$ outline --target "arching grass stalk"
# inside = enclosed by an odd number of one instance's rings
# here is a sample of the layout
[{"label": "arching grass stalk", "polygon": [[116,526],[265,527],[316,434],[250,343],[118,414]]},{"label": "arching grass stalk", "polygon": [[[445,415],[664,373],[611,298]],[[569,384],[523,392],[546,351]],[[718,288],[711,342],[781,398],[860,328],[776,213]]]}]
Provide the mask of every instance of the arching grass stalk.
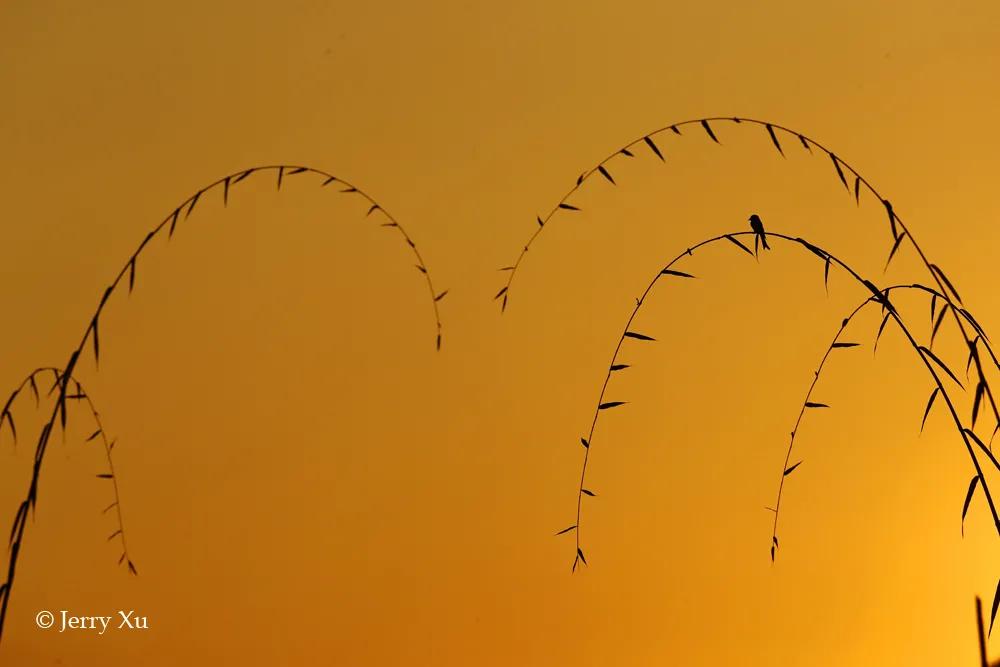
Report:
[{"label": "arching grass stalk", "polygon": [[[895,323],[930,375],[935,386],[934,395],[939,395],[946,405],[956,429],[961,437],[975,471],[975,478],[983,490],[998,536],[1000,536],[1000,518],[977,452],[985,457],[996,470],[1000,471],[1000,464],[985,443],[969,428],[964,425],[941,377],[941,372],[961,387],[960,381],[947,365],[930,349],[918,343],[890,300],[888,291],[880,288],[856,272],[850,265],[823,249],[801,238],[775,232],[767,232],[768,239],[779,239],[805,249],[824,262],[824,281],[828,279],[830,265],[837,265],[871,295],[865,301],[875,301],[883,308],[887,318]],[[672,268],[685,257],[693,255],[696,250],[726,240],[749,254],[754,254],[739,238],[756,235],[750,231],[738,231],[713,237],[697,243],[681,253],[659,270],[638,299],[616,344],[598,399],[588,434],[580,440],[585,449],[577,497],[576,522],[555,534],[575,533],[575,552],[572,571],[581,563],[586,564],[581,537],[583,498],[596,496],[594,492],[586,487],[586,472],[598,420],[604,411],[622,406],[625,402],[606,399],[606,392],[612,375],[630,367],[619,362],[618,356],[626,339],[641,341],[654,341],[654,337],[631,330],[631,324],[656,285],[661,279],[694,278],[691,274]],[[794,472],[801,462],[788,466],[786,461],[782,479]],[[940,292],[921,286],[915,286],[936,296]],[[962,315],[972,321],[972,316],[962,309]],[[772,546],[776,546],[776,532],[773,536]],[[805,407],[811,407],[812,402],[807,400]]]},{"label": "arching grass stalk", "polygon": [[722,145],[711,124],[728,123],[765,130],[772,145],[781,155],[785,155],[779,136],[789,138],[811,154],[814,148],[829,159],[839,180],[860,206],[862,190],[873,195],[885,210],[892,238],[886,268],[896,254],[904,239],[908,239],[937,286],[944,302],[936,317],[932,301],[932,316],[935,334],[948,310],[952,315],[976,367],[976,406],[985,398],[996,423],[989,441],[991,448],[993,439],[1000,430],[1000,412],[992,389],[985,376],[977,345],[982,345],[999,370],[1000,363],[982,329],[962,306],[959,293],[940,267],[930,261],[916,239],[892,206],[861,173],[821,143],[805,134],[779,124],[752,118],[717,116],[686,120],[667,125],[635,139],[615,150],[593,167],[581,173],[571,188],[546,215],[537,217],[537,226],[522,248],[515,262],[501,269],[508,272],[507,281],[493,299],[501,299],[501,311],[505,310],[513,281],[530,247],[557,213],[570,214],[581,209],[570,202],[573,195],[587,182],[596,176],[612,185],[616,184],[612,169],[614,160],[634,158],[638,151],[650,152],[661,161],[666,160],[662,147],[667,138],[682,136],[682,130],[693,126],[717,145]]},{"label": "arching grass stalk", "polygon": [[[208,184],[187,198],[149,232],[131,255],[103,293],[76,348],[72,351],[65,366],[59,371],[58,392],[50,417],[43,426],[38,438],[30,483],[11,530],[11,544],[6,581],[0,584],[0,636],[1,640],[20,550],[23,543],[27,512],[34,509],[37,502],[41,468],[49,441],[57,422],[65,432],[67,416],[67,401],[72,399],[71,389],[75,388],[73,377],[80,357],[88,344],[92,345],[95,361],[99,361],[100,350],[99,335],[99,321],[111,295],[126,285],[130,295],[134,287],[139,259],[155,237],[165,234],[168,239],[173,235],[178,225],[187,219],[204,196],[213,191],[220,192],[223,204],[227,205],[231,189],[252,175],[270,172],[276,176],[276,185],[279,190],[285,179],[292,176],[309,175],[321,178],[320,186],[340,185],[340,192],[361,197],[368,206],[366,216],[379,215],[384,219],[383,226],[397,231],[411,249],[417,262],[416,267],[424,276],[434,313],[436,324],[436,349],[441,347],[441,323],[438,304],[448,291],[436,292],[428,269],[413,239],[397,220],[377,201],[352,183],[317,168],[295,165],[265,165],[253,167],[227,175]],[[109,479],[115,480],[112,472]]]},{"label": "arching grass stalk", "polygon": [[[91,416],[94,431],[86,438],[86,442],[100,440],[103,446],[109,472],[97,474],[98,478],[110,479],[112,483],[113,502],[102,510],[102,515],[114,509],[118,527],[107,539],[119,538],[122,552],[118,564],[126,563],[130,572],[136,573],[136,569],[128,551],[121,505],[120,491],[114,473],[114,466],[112,451],[116,442],[109,439],[102,420],[93,400],[78,381],[73,379],[73,392],[67,396],[67,400],[83,402]],[[0,432],[6,422],[12,434],[12,442],[16,448],[17,434],[13,413],[14,403],[21,394],[30,389],[37,409],[41,404],[41,395],[39,384],[42,376],[52,375],[52,384],[45,395],[50,396],[58,388],[62,381],[62,375],[59,369],[52,367],[42,367],[34,370],[19,384],[9,396],[0,413]],[[22,502],[18,509],[16,521],[26,521],[28,508],[27,502]],[[11,540],[16,536],[12,530]],[[12,540],[8,546],[14,546]]]}]

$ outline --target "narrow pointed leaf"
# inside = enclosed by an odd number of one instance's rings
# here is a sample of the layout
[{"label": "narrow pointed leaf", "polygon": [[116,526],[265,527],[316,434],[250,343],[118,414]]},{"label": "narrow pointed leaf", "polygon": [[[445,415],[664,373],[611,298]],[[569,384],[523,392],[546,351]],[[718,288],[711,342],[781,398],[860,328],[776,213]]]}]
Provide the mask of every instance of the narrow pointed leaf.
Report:
[{"label": "narrow pointed leaf", "polygon": [[104,479],[112,479],[114,475],[106,473],[101,473],[103,474],[99,474],[95,475],[99,478]]},{"label": "narrow pointed leaf", "polygon": [[827,404],[816,402],[810,402],[812,401],[804,403],[807,408],[829,408],[829,405]]},{"label": "narrow pointed leaf", "polygon": [[603,410],[620,406],[625,404],[625,402],[619,401],[612,401],[610,402],[601,403],[598,407],[599,410]]},{"label": "narrow pointed leaf", "polygon": [[539,227],[543,227],[544,226],[544,222],[540,216],[536,216]]},{"label": "narrow pointed leaf", "polygon": [[726,235],[725,238],[734,244],[748,254],[753,256],[753,252],[744,244],[736,238],[730,235]]},{"label": "narrow pointed leaf", "polygon": [[651,137],[647,136],[643,138],[646,144],[650,149],[661,161],[665,161],[664,157],[657,146],[654,142]]},{"label": "narrow pointed leaf", "polygon": [[783,472],[783,476],[786,476],[793,472],[795,469],[801,465],[803,461],[799,461],[788,468]]},{"label": "narrow pointed leaf", "polygon": [[636,332],[626,331],[623,337],[626,337],[644,341],[655,341],[655,338],[650,337]]},{"label": "narrow pointed leaf", "polygon": [[594,497],[596,494],[587,489],[581,489],[581,492],[586,495],[590,497]]},{"label": "narrow pointed leaf", "polygon": [[494,300],[498,299],[506,293],[508,288],[504,287],[495,295]]},{"label": "narrow pointed leaf", "polygon": [[999,580],[992,604],[991,614],[988,635],[991,635],[992,629],[997,615],[998,609],[1000,606],[1000,580]]},{"label": "narrow pointed leaf", "polygon": [[133,256],[130,260],[129,265],[129,294],[131,294],[134,288],[135,274],[136,257]]},{"label": "narrow pointed leaf", "polygon": [[589,449],[589,441],[586,439],[581,437],[580,439],[581,443],[584,447],[584,448]]},{"label": "narrow pointed leaf", "polygon": [[859,346],[859,343],[851,342],[835,342],[831,347],[834,349],[845,348],[849,348]]},{"label": "narrow pointed leaf", "polygon": [[277,189],[280,190],[282,183],[284,172],[284,166],[279,166],[278,170],[277,179]]},{"label": "narrow pointed leaf", "polygon": [[669,128],[677,135],[681,135],[681,131],[680,130],[676,125],[673,125]]},{"label": "narrow pointed leaf", "polygon": [[185,214],[185,220],[189,217],[198,201],[203,191],[199,191],[194,195],[189,204],[187,210]]},{"label": "narrow pointed leaf", "polygon": [[962,299],[955,288],[941,269],[935,264],[930,264],[930,268],[937,274],[948,289],[954,296],[957,301],[961,303]]},{"label": "narrow pointed leaf", "polygon": [[906,235],[905,233],[898,235],[892,247],[887,260],[885,264],[884,271],[887,269],[893,258],[900,246],[902,241]]},{"label": "narrow pointed leaf", "polygon": [[439,301],[445,297],[448,294],[448,290],[444,290],[435,297],[434,301]]},{"label": "narrow pointed leaf", "polygon": [[224,203],[224,207],[226,207],[228,203],[228,195],[230,184],[230,177],[227,176],[224,180],[223,187]]},{"label": "narrow pointed leaf", "polygon": [[560,203],[558,207],[558,208],[566,210],[578,211],[580,210],[579,208],[567,203]]},{"label": "narrow pointed leaf", "polygon": [[831,263],[831,259],[827,256],[824,267],[824,286],[828,293],[828,282],[829,274]]},{"label": "narrow pointed leaf", "polygon": [[964,501],[961,518],[961,532],[964,537],[964,523],[970,504],[979,481],[979,475],[974,475],[967,490],[967,494]]},{"label": "narrow pointed leaf", "polygon": [[615,364],[610,367],[611,372],[612,371],[617,371],[629,368],[630,366],[627,364]]},{"label": "narrow pointed leaf", "polygon": [[938,331],[944,319],[946,313],[949,307],[950,307],[948,303],[943,304],[933,325],[930,339],[930,343],[932,346]]},{"label": "narrow pointed leaf", "polygon": [[875,340],[873,347],[873,355],[877,350],[877,346],[880,338],[891,315],[890,313],[886,313],[879,327]]},{"label": "narrow pointed leaf", "polygon": [[720,143],[711,128],[707,120],[701,120],[701,125],[712,140],[716,143]]},{"label": "narrow pointed leaf", "polygon": [[245,171],[238,176],[233,182],[233,184],[238,183],[246,178],[253,173],[257,169],[251,168]]},{"label": "narrow pointed leaf", "polygon": [[856,200],[856,204],[859,205],[860,203],[860,187],[861,183],[860,176],[856,176],[854,184],[854,195]]},{"label": "narrow pointed leaf", "polygon": [[89,442],[93,440],[99,436],[102,432],[102,431],[103,430],[99,429],[94,432],[87,438],[85,442]]},{"label": "narrow pointed leaf", "polygon": [[691,278],[696,278],[692,275],[684,272],[665,268],[661,271],[661,275],[669,275],[678,277]]},{"label": "narrow pointed leaf", "polygon": [[607,169],[603,165],[598,165],[598,170],[611,184],[616,184],[614,180]]},{"label": "narrow pointed leaf", "polygon": [[798,135],[798,137],[803,147],[809,151],[812,154],[812,150],[809,141],[802,135]]},{"label": "narrow pointed leaf", "polygon": [[925,409],[922,420],[921,425],[920,431],[922,432],[923,429],[930,411],[933,405],[937,395],[940,391],[940,387],[935,387],[931,394]]},{"label": "narrow pointed leaf", "polygon": [[560,531],[555,534],[556,536],[564,534],[576,529],[577,525],[572,525]]},{"label": "narrow pointed leaf", "polygon": [[897,229],[897,219],[891,203],[887,199],[883,199],[882,202],[886,210],[890,223],[890,228],[892,236],[898,242],[898,238],[900,235]]},{"label": "narrow pointed leaf", "polygon": [[918,349],[924,352],[928,356],[942,369],[943,369],[954,382],[964,389],[964,387],[952,371],[932,351],[926,347],[922,346],[918,346]]},{"label": "narrow pointed leaf", "polygon": [[634,155],[628,148],[624,148],[619,152],[623,155],[627,157],[634,157]]},{"label": "narrow pointed leaf", "polygon": [[771,124],[766,124],[766,128],[773,143],[778,152],[784,157],[784,154],[781,146],[777,138],[773,128]]},{"label": "narrow pointed leaf", "polygon": [[[584,565],[587,565],[587,562],[584,556],[582,549],[578,547],[577,552],[578,557],[582,561]],[[996,605],[994,605],[994,610],[995,612]]]}]

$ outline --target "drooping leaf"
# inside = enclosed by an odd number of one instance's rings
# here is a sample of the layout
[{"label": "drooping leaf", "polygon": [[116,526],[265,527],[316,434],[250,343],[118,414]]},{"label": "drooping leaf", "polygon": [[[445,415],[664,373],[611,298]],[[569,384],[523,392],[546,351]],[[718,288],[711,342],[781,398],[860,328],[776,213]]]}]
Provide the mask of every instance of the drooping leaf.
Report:
[{"label": "drooping leaf", "polygon": [[133,292],[135,276],[136,260],[137,258],[134,256],[130,259],[129,266],[129,294]]},{"label": "drooping leaf", "polygon": [[856,176],[854,186],[854,195],[856,200],[856,204],[859,205],[860,203],[860,187],[861,183],[860,176]]},{"label": "drooping leaf", "polygon": [[926,422],[927,418],[936,398],[936,397],[940,390],[940,387],[935,387],[931,394],[925,409],[922,420],[921,425],[920,431],[922,432]]},{"label": "drooping leaf", "polygon": [[898,238],[900,234],[897,229],[897,219],[891,203],[887,199],[883,199],[882,202],[887,212],[890,223],[891,234],[898,244]]},{"label": "drooping leaf", "polygon": [[979,478],[978,474],[973,476],[968,488],[967,493],[963,505],[961,520],[961,532],[964,538],[964,522],[974,493],[979,482]]},{"label": "drooping leaf", "polygon": [[103,430],[99,429],[94,432],[87,438],[85,442],[89,442],[93,440],[99,436],[102,432],[102,431]]},{"label": "drooping leaf", "polygon": [[614,180],[607,169],[602,165],[598,165],[598,170],[611,184],[616,184]]},{"label": "drooping leaf", "polygon": [[829,153],[830,157],[834,165],[838,175],[840,179],[849,192],[850,190],[843,172],[841,168],[839,160],[834,153]]},{"label": "drooping leaf", "polygon": [[786,469],[783,473],[783,476],[786,476],[793,472],[793,471],[803,463],[803,461],[799,461]]},{"label": "drooping leaf", "polygon": [[644,141],[650,149],[661,161],[665,161],[664,157],[657,146],[654,142],[650,136],[644,137]]},{"label": "drooping leaf", "polygon": [[989,339],[985,332],[969,311],[963,308],[959,308],[958,311],[973,327],[984,340],[988,342]]},{"label": "drooping leaf", "polygon": [[284,172],[285,167],[280,165],[278,169],[277,180],[277,188],[279,191],[282,184]]},{"label": "drooping leaf", "polygon": [[189,217],[198,201],[203,191],[200,190],[194,195],[189,204],[187,210],[185,214],[185,220]]},{"label": "drooping leaf", "polygon": [[803,147],[809,151],[812,154],[812,150],[809,141],[802,135],[798,135],[798,137]]},{"label": "drooping leaf", "polygon": [[623,336],[626,337],[644,341],[655,341],[655,338],[650,337],[643,334],[638,333],[630,331],[626,331]]},{"label": "drooping leaf", "polygon": [[321,187],[324,187],[328,185],[337,181],[338,179],[334,176],[328,176],[321,185]]},{"label": "drooping leaf", "polygon": [[228,201],[228,195],[230,184],[230,177],[227,176],[224,180],[223,185],[224,207],[227,207]]},{"label": "drooping leaf", "polygon": [[[543,227],[544,226],[544,222],[540,216],[536,216],[539,227]],[[514,267],[511,267],[511,271],[513,268]]]},{"label": "drooping leaf", "polygon": [[95,359],[95,363],[99,363],[99,345],[98,322],[98,318],[95,314],[95,316],[91,323],[93,351]]},{"label": "drooping leaf", "polygon": [[827,256],[824,267],[824,287],[828,293],[828,282],[829,274],[831,263],[831,259]]},{"label": "drooping leaf", "polygon": [[950,307],[948,303],[944,303],[940,310],[932,328],[930,340],[930,344],[932,346],[938,331],[944,319],[946,312]]},{"label": "drooping leaf", "polygon": [[940,358],[937,357],[929,348],[922,346],[918,346],[918,349],[931,358],[941,369],[945,371],[950,378],[957,384],[964,389],[964,387],[955,375]]},{"label": "drooping leaf", "polygon": [[726,234],[725,238],[748,254],[753,256],[753,252],[744,244],[740,240],[733,236]]},{"label": "drooping leaf", "polygon": [[891,313],[886,313],[880,325],[874,342],[873,349],[873,356],[877,351],[877,347],[879,340],[888,321],[891,316]]},{"label": "drooping leaf", "polygon": [[627,148],[622,148],[620,151],[621,154],[627,157],[634,157],[634,154]]},{"label": "drooping leaf", "polygon": [[586,177],[587,173],[583,172],[584,173],[581,173],[576,182],[576,187],[578,187],[582,184]]},{"label": "drooping leaf", "polygon": [[102,514],[105,514],[116,506],[119,502],[115,501],[102,510]]},{"label": "drooping leaf", "polygon": [[128,560],[127,565],[127,567],[130,573],[134,575],[138,575],[137,569],[136,568],[131,560]]},{"label": "drooping leaf", "polygon": [[577,554],[580,559],[583,563],[585,565],[587,565],[587,562],[584,556],[582,549],[578,547],[577,552]]},{"label": "drooping leaf", "polygon": [[172,237],[175,229],[176,224],[179,218],[180,208],[176,208],[172,215],[168,233],[168,238]]},{"label": "drooping leaf", "polygon": [[612,401],[610,402],[601,403],[598,407],[599,410],[603,410],[620,406],[625,404],[625,402],[619,401]]},{"label": "drooping leaf", "polygon": [[781,146],[777,138],[773,128],[771,124],[766,124],[766,128],[773,143],[778,152],[784,157],[784,154]]},{"label": "drooping leaf", "polygon": [[975,393],[971,420],[972,428],[975,428],[980,407],[986,386],[984,381],[980,380],[977,384]]},{"label": "drooping leaf", "polygon": [[427,269],[423,266],[418,264],[419,265],[415,265],[415,266],[420,272],[425,274],[427,273]]},{"label": "drooping leaf", "polygon": [[110,535],[107,539],[107,541],[111,541],[114,537],[118,536],[122,532],[120,528]]},{"label": "drooping leaf", "polygon": [[434,300],[435,302],[439,301],[445,297],[448,293],[448,290],[444,290],[435,297]]},{"label": "drooping leaf", "polygon": [[661,270],[661,275],[669,275],[678,277],[691,278],[696,278],[693,275],[683,272],[666,268]]},{"label": "drooping leaf", "polygon": [[585,438],[581,437],[580,440],[585,449],[589,449],[589,441]]},{"label": "drooping leaf", "polygon": [[962,299],[955,288],[941,269],[935,264],[929,264],[930,268],[937,274],[948,289],[959,303],[961,303]]},{"label": "drooping leaf", "polygon": [[504,287],[495,295],[494,300],[498,299],[506,293],[508,288]]},{"label": "drooping leaf", "polygon": [[681,135],[681,131],[680,130],[676,125],[673,125],[669,128],[677,135]]},{"label": "drooping leaf", "polygon": [[366,214],[366,217],[370,216],[372,213],[376,211],[381,209],[380,205],[376,203],[373,203],[369,208]]},{"label": "drooping leaf", "polygon": [[707,120],[701,120],[701,125],[706,132],[712,140],[716,143],[720,143],[711,128]]},{"label": "drooping leaf", "polygon": [[887,260],[885,264],[884,271],[886,271],[893,258],[900,246],[902,241],[906,235],[905,233],[902,233],[897,236],[895,241],[888,256]]},{"label": "drooping leaf", "polygon": [[555,534],[556,536],[564,534],[576,529],[577,525],[572,525],[560,531]]},{"label": "drooping leaf", "polygon": [[592,497],[594,497],[596,494],[587,489],[581,489],[581,492],[586,495]]},{"label": "drooping leaf", "polygon": [[990,635],[997,615],[998,609],[1000,606],[1000,580],[998,580],[997,588],[993,599],[991,612],[989,629],[988,634]]},{"label": "drooping leaf", "polygon": [[[245,171],[238,176],[234,181],[233,179],[233,184],[238,183],[246,178],[253,173],[257,169],[251,168]],[[329,180],[335,180],[331,176]]]}]

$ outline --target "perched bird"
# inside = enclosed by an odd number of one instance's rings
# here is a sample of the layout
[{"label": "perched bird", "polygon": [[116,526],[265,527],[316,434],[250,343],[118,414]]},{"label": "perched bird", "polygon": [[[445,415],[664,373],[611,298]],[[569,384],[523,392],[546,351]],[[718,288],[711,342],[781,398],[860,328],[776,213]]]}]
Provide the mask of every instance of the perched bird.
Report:
[{"label": "perched bird", "polygon": [[770,248],[767,242],[764,228],[760,217],[756,214],[752,214],[749,219],[751,229],[755,235],[755,254],[758,249],[758,244],[762,245],[765,250],[769,250]]}]

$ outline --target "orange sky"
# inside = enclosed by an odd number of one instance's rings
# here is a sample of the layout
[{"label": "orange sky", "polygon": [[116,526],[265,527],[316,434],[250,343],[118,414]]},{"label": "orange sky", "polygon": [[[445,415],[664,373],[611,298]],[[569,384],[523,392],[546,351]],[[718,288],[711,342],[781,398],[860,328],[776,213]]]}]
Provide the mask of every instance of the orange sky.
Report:
[{"label": "orange sky", "polygon": [[[807,132],[856,167],[888,198],[988,332],[1000,327],[995,262],[1000,97],[991,84],[1000,65],[1000,5],[843,2],[822,10],[800,4],[506,3],[494,9],[467,3],[13,3],[0,6],[2,191],[0,384],[11,389],[36,366],[64,364],[106,287],[145,234],[187,197],[217,178],[257,164],[304,164],[344,177],[373,195],[413,236],[440,290],[444,348],[434,353],[434,315],[411,252],[357,196],[320,188],[316,177],[255,175],[228,193],[207,195],[170,241],[157,237],[137,265],[135,292],[115,294],[101,320],[101,370],[88,352],[77,370],[113,436],[126,533],[138,578],[119,566],[114,517],[100,512],[112,500],[104,457],[85,412],[72,412],[69,437],[54,436],[45,460],[36,515],[28,526],[0,652],[3,665],[273,665],[719,665],[976,665],[973,598],[993,598],[1000,544],[981,494],[973,502],[962,539],[959,518],[972,469],[961,441],[939,405],[917,434],[931,381],[898,331],[888,329],[872,361],[877,311],[860,316],[846,337],[864,344],[833,359],[815,394],[832,409],[807,413],[796,447],[805,462],[786,483],[777,563],[769,561],[770,513],[789,434],[814,370],[842,318],[867,295],[835,271],[826,297],[819,261],[783,243],[756,263],[732,247],[711,247],[678,265],[699,279],[659,284],[633,327],[658,341],[629,344],[606,398],[629,403],[602,415],[591,447],[583,536],[589,566],[571,576],[573,536],[552,534],[572,523],[585,436],[615,342],[638,296],[665,261],[705,237],[743,229],[756,211],[771,230],[810,238],[882,284],[929,280],[907,246],[883,277],[889,242],[884,210],[870,196],[857,207],[827,161],[786,140],[783,159],[760,128],[715,124],[721,147],[696,129],[657,141],[666,163],[646,151],[612,164],[617,186],[595,177],[572,199],[583,211],[557,215],[524,258],[504,316],[491,300],[525,240],[581,173],[619,146],[672,122],[708,115],[760,117]],[[17,404],[18,445],[1,432],[0,515],[8,526],[25,491],[41,416],[28,395]],[[150,619],[147,632],[39,630],[34,615],[63,609],[85,617],[132,609]],[[928,336],[927,301],[909,294],[898,301],[923,343]],[[960,369],[965,355],[950,323],[939,348]]]}]

